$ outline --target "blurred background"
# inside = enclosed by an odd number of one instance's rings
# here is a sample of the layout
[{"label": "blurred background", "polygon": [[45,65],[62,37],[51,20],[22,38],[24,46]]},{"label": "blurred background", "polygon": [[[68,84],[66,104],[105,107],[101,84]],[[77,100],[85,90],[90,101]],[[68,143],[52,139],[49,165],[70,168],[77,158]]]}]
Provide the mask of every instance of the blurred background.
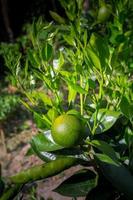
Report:
[{"label": "blurred background", "polygon": [[32,22],[33,19],[39,17],[39,16],[43,16],[47,21],[51,20],[50,13],[49,15],[49,10],[56,11],[58,10],[58,14],[59,13],[63,14],[63,11],[58,1],[54,0],[41,0],[35,1],[37,0],[27,0],[29,1],[23,0],[24,1],[20,0],[20,1],[15,0],[9,1],[11,0],[0,0],[0,41],[11,41],[14,39],[21,33],[23,24],[28,22]]}]

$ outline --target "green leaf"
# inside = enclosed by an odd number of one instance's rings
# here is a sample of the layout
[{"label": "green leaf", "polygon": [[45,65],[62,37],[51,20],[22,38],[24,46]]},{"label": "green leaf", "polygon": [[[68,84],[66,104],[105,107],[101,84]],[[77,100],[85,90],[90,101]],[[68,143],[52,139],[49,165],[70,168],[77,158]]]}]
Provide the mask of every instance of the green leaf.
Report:
[{"label": "green leaf", "polygon": [[45,162],[49,162],[53,160],[56,160],[59,156],[55,154],[52,152],[53,153],[49,152],[43,152],[39,151],[38,147],[34,144],[36,143],[32,143],[32,146],[28,151],[26,155],[29,156],[33,155],[34,154],[38,156],[39,158]]},{"label": "green leaf", "polygon": [[48,95],[44,93],[46,92],[42,91],[38,91],[34,90],[34,92],[33,90],[31,94],[32,96],[33,97],[38,100],[39,99],[45,104],[43,105],[47,105],[52,106],[52,101]]},{"label": "green leaf", "polygon": [[51,58],[53,54],[53,48],[50,44],[46,43],[47,44],[43,47],[45,48],[42,48],[42,53],[41,51],[42,57],[44,60],[45,61],[49,61]]},{"label": "green leaf", "polygon": [[22,187],[22,185],[20,184],[16,184],[11,186],[10,186],[7,188],[6,189],[0,198],[0,200],[9,200],[13,199],[17,196],[19,192]]},{"label": "green leaf", "polygon": [[125,130],[125,134],[124,137],[125,135],[125,140],[129,148],[133,145],[133,130],[129,127],[127,126]]},{"label": "green leaf", "polygon": [[97,88],[96,87],[96,82],[91,79],[88,79],[89,87],[93,89]]},{"label": "green leaf", "polygon": [[[97,117],[97,121],[98,127],[96,129],[95,133],[98,134],[102,133],[110,129],[115,123],[119,117],[120,116],[120,112],[108,110],[106,109],[100,109],[98,112]],[[95,113],[94,113],[91,118],[90,122],[92,126],[93,126],[95,115]]]},{"label": "green leaf", "polygon": [[53,161],[51,160],[56,160],[58,158],[67,157],[71,157],[79,159],[79,163],[88,162],[88,156],[87,158],[85,154],[84,156],[84,152],[78,147],[66,149],[62,149],[54,151],[49,152],[39,151],[37,147],[33,142],[32,145],[32,146],[28,151],[26,155],[29,156],[35,154],[42,160],[46,162]]},{"label": "green leaf", "polygon": [[38,33],[37,28],[37,23],[34,21],[33,20],[32,26],[32,30],[33,38],[35,39],[36,38]]},{"label": "green leaf", "polygon": [[72,166],[76,164],[77,160],[76,158],[66,157],[62,158],[59,158],[55,160],[48,163],[43,164],[41,165],[35,166],[26,170],[20,172],[14,175],[9,177],[9,179],[11,182],[12,183],[16,183],[14,184],[20,183],[25,184],[32,181],[35,181],[47,178],[55,175]]},{"label": "green leaf", "polygon": [[100,71],[102,69],[101,66],[100,60],[96,53],[90,48],[89,47],[87,51],[88,51],[89,58],[90,56],[91,61],[95,67],[99,69]]},{"label": "green leaf", "polygon": [[133,117],[133,104],[130,104],[127,98],[125,97],[123,97],[121,101],[120,106],[121,111],[127,118],[131,120]]},{"label": "green leaf", "polygon": [[103,160],[103,155],[101,156],[97,156],[97,161],[104,175],[111,183],[111,184],[121,192],[125,194],[125,198],[128,200],[132,200],[133,196],[133,177],[128,169],[123,165],[119,163],[119,164],[113,162],[111,163],[105,155]]},{"label": "green leaf", "polygon": [[63,8],[66,9],[67,7],[67,5],[68,1],[64,0],[59,0],[60,3]]},{"label": "green leaf", "polygon": [[65,24],[65,19],[55,12],[51,11],[49,11],[50,14],[55,21],[61,24]]},{"label": "green leaf", "polygon": [[20,101],[28,110],[32,112],[33,111],[29,104],[24,101],[20,99]]},{"label": "green leaf", "polygon": [[75,46],[75,43],[74,38],[68,35],[64,35],[63,37],[64,39],[69,45],[74,46]]},{"label": "green leaf", "polygon": [[66,10],[66,14],[70,21],[73,21],[75,17],[76,16],[72,14],[74,13],[70,13],[70,12]]},{"label": "green leaf", "polygon": [[35,153],[33,149],[31,148],[33,147],[29,147],[29,148],[26,153],[25,156],[30,156],[34,154]]},{"label": "green leaf", "polygon": [[52,108],[48,110],[47,115],[49,118],[52,123],[59,114],[58,111],[54,108]]},{"label": "green leaf", "polygon": [[59,70],[63,65],[64,63],[64,59],[62,51],[60,51],[59,62]]},{"label": "green leaf", "polygon": [[80,147],[73,147],[71,148],[66,148],[62,149],[52,152],[51,153],[58,158],[59,157],[65,157],[63,156],[68,157],[73,157],[79,159],[79,163],[86,162],[86,161],[88,162],[89,160],[87,156],[85,155],[83,149],[82,151]]},{"label": "green leaf", "polygon": [[[34,105],[35,106],[36,105],[36,101],[35,100],[32,96],[32,94],[28,92],[24,92],[25,96],[27,97],[30,102],[31,104],[32,102],[32,107]],[[25,101],[25,104],[27,104],[27,107],[28,109],[28,105]],[[21,102],[24,102],[22,99]]]},{"label": "green leaf", "polygon": [[64,80],[67,82],[68,86],[71,86],[72,88],[72,89],[81,94],[88,94],[88,91],[87,91],[78,84],[72,82],[68,80]]},{"label": "green leaf", "polygon": [[87,40],[88,36],[87,33],[88,35],[87,30],[85,30],[83,37],[84,44],[85,48],[87,44]]},{"label": "green leaf", "polygon": [[83,6],[84,0],[76,0],[79,11],[80,10],[84,9],[83,8]]},{"label": "green leaf", "polygon": [[33,148],[33,150],[35,145],[37,149],[42,152],[43,151],[49,152],[52,151],[58,150],[63,148],[63,147],[59,145],[54,142],[51,134],[51,133],[50,129],[49,131],[45,131],[44,133],[40,133],[33,137],[31,141],[30,140],[31,145]]},{"label": "green leaf", "polygon": [[119,162],[114,160],[109,156],[105,154],[96,153],[95,155],[96,161],[97,159],[101,161],[101,162],[105,162],[103,163],[114,165],[119,166]]},{"label": "green leaf", "polygon": [[49,127],[50,129],[51,125],[51,121],[44,115],[40,114],[36,112],[33,112],[34,118],[34,120],[38,128],[42,129],[46,129],[44,128]]},{"label": "green leaf", "polygon": [[92,49],[98,56],[100,60],[101,66],[104,69],[106,65],[107,67],[109,60],[109,48],[106,38],[102,38],[102,37],[95,33],[93,33],[90,38],[90,45]]},{"label": "green leaf", "polygon": [[38,63],[35,58],[35,52],[34,52],[30,50],[29,49],[27,55],[28,53],[28,59],[31,64],[33,67],[37,67],[38,65]]},{"label": "green leaf", "polygon": [[34,69],[34,73],[36,77],[37,77],[41,80],[42,80],[45,85],[46,83],[47,88],[53,90],[54,90],[54,84],[51,82],[50,77],[49,77],[45,75],[43,75],[45,74]]},{"label": "green leaf", "polygon": [[74,102],[76,97],[77,92],[69,85],[68,88],[68,100],[69,104],[72,102]]},{"label": "green leaf", "polygon": [[90,143],[91,145],[95,147],[101,151],[102,151],[102,153],[110,157],[111,159],[116,161],[117,163],[118,159],[116,153],[112,147],[107,143],[103,141],[97,140],[92,140]]},{"label": "green leaf", "polygon": [[97,186],[97,181],[98,177],[97,176],[93,171],[86,169],[78,171],[76,174],[73,175],[58,186],[54,191],[59,193],[60,194],[64,196],[75,197],[75,198],[77,197],[86,196],[93,188]]},{"label": "green leaf", "polygon": [[[58,72],[64,77],[69,78],[72,76],[72,73],[68,71],[63,70],[61,71]],[[74,72],[73,75],[74,77]]]},{"label": "green leaf", "polygon": [[68,111],[67,110],[67,114],[79,116],[80,117],[81,116],[80,112],[76,111],[78,110],[72,109]]}]

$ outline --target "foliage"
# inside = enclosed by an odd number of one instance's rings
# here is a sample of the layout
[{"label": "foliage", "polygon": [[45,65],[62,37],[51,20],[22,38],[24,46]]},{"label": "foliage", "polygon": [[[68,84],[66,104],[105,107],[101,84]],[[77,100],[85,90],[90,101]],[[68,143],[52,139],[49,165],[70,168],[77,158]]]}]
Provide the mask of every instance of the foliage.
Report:
[{"label": "foliage", "polygon": [[[9,77],[13,83],[17,85],[20,90],[27,98],[20,101],[33,113],[35,121],[39,129],[39,133],[31,139],[31,147],[26,155],[36,154],[41,159],[46,162],[46,164],[23,171],[9,178],[10,182],[16,184],[24,184],[51,176],[62,171],[71,166],[78,164],[85,166],[90,166],[94,169],[92,171],[84,169],[71,177],[60,185],[55,191],[67,196],[69,195],[75,198],[79,196],[86,196],[91,199],[98,199],[97,194],[101,185],[104,184],[105,189],[101,193],[101,199],[114,199],[119,198],[132,199],[133,193],[133,123],[133,85],[132,81],[133,69],[132,54],[133,50],[132,35],[132,24],[128,15],[129,10],[133,10],[131,2],[122,0],[108,2],[112,9],[110,16],[107,20],[99,21],[97,13],[99,8],[103,5],[104,1],[99,1],[99,7],[95,6],[95,1],[92,1],[90,9],[88,13],[83,13],[83,0],[78,1],[62,0],[60,2],[65,11],[66,15],[65,19],[57,13],[52,11],[50,13],[55,21],[48,24],[44,23],[42,19],[33,22],[32,26],[27,26],[27,35],[19,39],[16,44],[9,45],[3,44],[1,49],[4,54],[5,62],[11,73]],[[51,132],[51,127],[55,118],[64,113],[77,116],[83,122],[86,134],[83,144],[69,148],[63,148],[53,140]],[[73,188],[81,187],[76,193]],[[92,14],[95,7],[96,15]],[[107,195],[106,189],[109,191]]]},{"label": "foliage", "polygon": [[12,112],[15,110],[18,104],[18,98],[19,100],[18,96],[14,95],[7,94],[3,94],[2,96],[1,94],[0,103],[0,121],[2,121],[6,119],[7,119],[7,118],[11,113]]}]

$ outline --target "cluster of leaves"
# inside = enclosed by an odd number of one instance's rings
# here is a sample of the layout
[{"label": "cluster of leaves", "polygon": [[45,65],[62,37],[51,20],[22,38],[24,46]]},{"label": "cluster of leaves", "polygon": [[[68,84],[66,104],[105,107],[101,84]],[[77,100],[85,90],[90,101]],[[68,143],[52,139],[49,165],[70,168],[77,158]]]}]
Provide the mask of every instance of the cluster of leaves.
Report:
[{"label": "cluster of leaves", "polygon": [[[78,164],[85,166],[92,166],[94,170],[86,169],[80,171],[61,184],[55,191],[67,196],[75,197],[82,196],[88,196],[89,199],[132,199],[133,193],[132,189],[133,185],[133,103],[133,86],[132,79],[133,71],[132,52],[133,48],[132,37],[132,25],[128,16],[128,12],[131,5],[131,1],[108,1],[112,7],[110,18],[106,21],[98,22],[96,15],[92,15],[92,12],[95,7],[95,1],[92,1],[92,8],[86,15],[82,13],[83,0],[77,0],[73,1],[67,0],[60,1],[66,13],[67,19],[63,18],[56,13],[52,11],[50,13],[56,23],[45,24],[41,19],[27,27],[27,35],[18,40],[17,44],[8,45],[2,44],[6,64],[11,72],[10,78],[14,84],[17,84],[21,91],[28,99],[20,101],[32,112],[37,125],[40,131],[31,141],[31,147],[28,152],[28,155],[35,154],[47,164],[35,167],[8,178],[16,185],[11,190],[13,196],[16,190],[16,186],[20,188],[25,183],[52,176],[73,165]],[[86,131],[86,138],[82,145],[67,149],[55,143],[51,135],[51,126],[56,116],[65,113],[78,116],[84,123]],[[99,6],[102,6],[103,1],[99,1]],[[92,20],[86,16],[92,16]],[[126,29],[124,25],[126,22]]]},{"label": "cluster of leaves", "polygon": [[2,94],[0,100],[0,120],[1,122],[7,119],[7,118],[16,108],[18,104],[18,96],[14,95],[4,94]]}]

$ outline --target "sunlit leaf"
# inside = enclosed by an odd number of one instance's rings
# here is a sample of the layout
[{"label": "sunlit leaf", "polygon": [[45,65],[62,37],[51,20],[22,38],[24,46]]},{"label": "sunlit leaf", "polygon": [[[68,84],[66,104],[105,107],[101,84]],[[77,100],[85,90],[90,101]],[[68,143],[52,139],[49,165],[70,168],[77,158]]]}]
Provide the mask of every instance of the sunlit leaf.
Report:
[{"label": "sunlit leaf", "polygon": [[80,113],[76,110],[72,109],[68,111],[67,110],[67,114],[80,116]]},{"label": "sunlit leaf", "polygon": [[72,89],[81,94],[88,94],[88,91],[87,91],[78,84],[72,82],[68,80],[66,80],[67,84],[71,86]]},{"label": "sunlit leaf", "polygon": [[46,94],[45,93],[44,91],[40,91],[34,90],[34,92],[33,90],[31,94],[33,98],[34,97],[35,99],[39,99],[43,101],[41,102],[44,102],[44,105],[47,105],[52,106],[52,101],[50,97]]},{"label": "sunlit leaf", "polygon": [[[68,78],[72,76],[72,73],[68,71],[62,70],[60,72],[61,75]],[[74,72],[73,75],[74,77]]]},{"label": "sunlit leaf", "polygon": [[45,129],[46,127],[49,128],[51,127],[51,122],[46,115],[40,114],[36,112],[33,112],[34,120],[38,128]]},{"label": "sunlit leaf", "polygon": [[[96,118],[98,126],[97,127],[95,131],[96,134],[102,133],[110,129],[115,123],[119,117],[121,113],[120,112],[103,109],[100,109],[97,114]],[[94,124],[92,123],[94,123],[95,113],[94,113],[91,118],[90,122],[92,127],[93,127]]]},{"label": "sunlit leaf", "polygon": [[47,115],[51,121],[52,123],[55,119],[59,114],[55,108],[52,108],[48,110]]},{"label": "sunlit leaf", "polygon": [[73,101],[75,101],[76,96],[77,92],[70,86],[68,86],[68,100],[69,104]]},{"label": "sunlit leaf", "polygon": [[68,35],[64,35],[63,37],[64,39],[69,45],[74,46],[75,46],[75,43],[74,38]]},{"label": "sunlit leaf", "polygon": [[28,110],[32,112],[33,111],[29,104],[26,102],[20,99],[20,101]]},{"label": "sunlit leaf", "polygon": [[93,33],[90,38],[90,42],[89,40],[91,47],[99,57],[101,65],[101,66],[104,70],[105,68],[108,64],[109,56],[109,48],[106,38],[103,38],[99,35],[95,33]]},{"label": "sunlit leaf", "polygon": [[33,143],[35,147],[36,146],[37,149],[42,152],[44,151],[48,152],[58,150],[63,148],[63,147],[59,145],[54,142],[51,134],[51,133],[50,129],[49,131],[45,131],[44,133],[40,133],[33,137],[30,143],[31,143],[31,146],[34,146],[32,145]]},{"label": "sunlit leaf", "polygon": [[87,39],[88,35],[87,34],[87,29],[84,33],[83,38],[84,44],[86,47],[87,43]]},{"label": "sunlit leaf", "polygon": [[92,49],[88,48],[88,54],[94,66],[100,70],[101,70],[101,65],[100,60],[98,56],[96,54]]},{"label": "sunlit leaf", "polygon": [[63,54],[61,50],[60,52],[59,61],[59,67],[60,69],[63,65],[65,61],[64,60]]}]

